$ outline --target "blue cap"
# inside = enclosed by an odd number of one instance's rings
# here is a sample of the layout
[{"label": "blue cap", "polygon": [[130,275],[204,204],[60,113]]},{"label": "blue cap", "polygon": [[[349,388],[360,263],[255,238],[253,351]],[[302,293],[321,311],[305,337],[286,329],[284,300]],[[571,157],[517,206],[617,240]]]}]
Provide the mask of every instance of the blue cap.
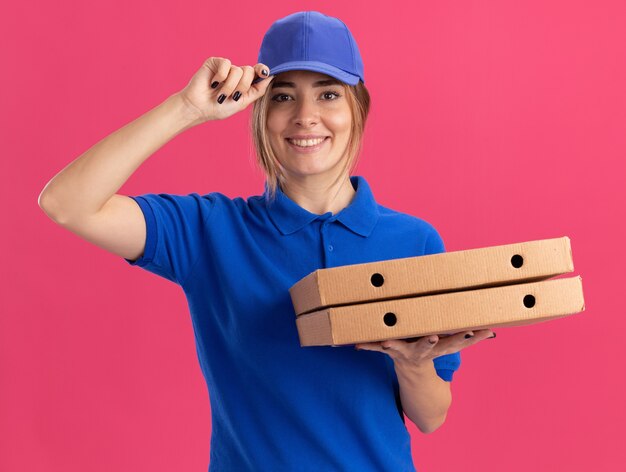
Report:
[{"label": "blue cap", "polygon": [[[258,62],[267,65],[270,69],[270,75],[276,75],[282,72],[293,70],[306,70],[324,73],[350,85],[355,85],[361,80],[364,84],[363,62],[356,42],[347,26],[339,19],[314,11],[301,11],[289,15],[274,22],[264,36],[258,56]],[[253,83],[264,79],[258,76]]]}]

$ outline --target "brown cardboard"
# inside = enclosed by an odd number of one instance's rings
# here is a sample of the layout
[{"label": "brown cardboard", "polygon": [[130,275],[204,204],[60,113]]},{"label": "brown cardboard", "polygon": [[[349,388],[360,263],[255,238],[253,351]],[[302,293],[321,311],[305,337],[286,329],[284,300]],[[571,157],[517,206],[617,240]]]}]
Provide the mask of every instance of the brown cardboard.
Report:
[{"label": "brown cardboard", "polygon": [[[581,276],[552,280],[430,295],[356,304],[329,308],[298,316],[296,320],[301,346],[330,345],[334,346],[438,334],[451,334],[459,331],[524,325],[541,322],[585,311]],[[395,324],[388,327],[388,323],[395,318]]]},{"label": "brown cardboard", "polygon": [[505,285],[542,280],[574,270],[569,236],[564,237],[420,256],[316,270],[292,286],[290,292],[296,316],[326,308],[358,303],[449,292],[453,291]]}]

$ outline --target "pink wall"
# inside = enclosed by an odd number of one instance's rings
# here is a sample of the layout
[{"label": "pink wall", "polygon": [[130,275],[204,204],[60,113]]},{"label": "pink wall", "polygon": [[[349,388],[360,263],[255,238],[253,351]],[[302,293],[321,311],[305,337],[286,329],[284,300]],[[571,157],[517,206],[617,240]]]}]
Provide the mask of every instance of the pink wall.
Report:
[{"label": "pink wall", "polygon": [[[449,251],[569,235],[577,274],[583,277],[586,312],[540,325],[496,330],[498,337],[463,351],[463,364],[452,385],[453,403],[445,424],[432,435],[422,435],[410,421],[415,465],[420,471],[625,471],[624,430],[625,408],[623,279],[619,271],[625,267],[626,136],[626,7],[623,1],[514,1],[372,2],[365,9],[356,2],[206,2],[113,2],[13,2],[0,12],[1,58],[0,91],[2,148],[0,197],[3,209],[0,299],[0,471],[206,471],[209,456],[210,412],[206,388],[197,362],[192,327],[181,288],[127,263],[54,224],[36,204],[41,189],[56,173],[98,141],[183,88],[207,56],[225,56],[238,65],[255,64],[262,35],[274,20],[298,10],[313,9],[344,19],[360,44],[373,105],[358,175],[366,176],[380,204],[424,218],[439,230]],[[247,125],[250,108],[228,120],[206,123],[177,137],[154,155],[120,190],[120,194],[222,192],[232,197],[262,194],[263,176],[253,167]]]}]

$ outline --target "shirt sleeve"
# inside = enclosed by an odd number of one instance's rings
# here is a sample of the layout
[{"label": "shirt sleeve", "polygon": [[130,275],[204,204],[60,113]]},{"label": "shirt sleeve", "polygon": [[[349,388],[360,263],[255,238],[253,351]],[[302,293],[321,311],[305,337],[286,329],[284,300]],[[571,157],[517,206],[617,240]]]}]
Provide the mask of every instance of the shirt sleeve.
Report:
[{"label": "shirt sleeve", "polygon": [[[461,361],[460,351],[455,353],[448,354],[437,357],[433,359],[434,364],[437,374],[444,380],[450,382],[452,381],[454,372],[460,367]],[[424,255],[434,254],[446,252],[444,243],[441,237],[434,227],[433,228],[426,241]]]},{"label": "shirt sleeve", "polygon": [[137,266],[180,285],[184,283],[195,262],[197,261],[204,246],[202,242],[206,235],[207,227],[206,223],[217,200],[213,193],[202,196],[196,193],[186,195],[158,194],[147,194],[136,196],[130,196],[139,206],[143,213],[146,225],[146,241],[143,255],[136,260],[125,259],[130,265]]}]

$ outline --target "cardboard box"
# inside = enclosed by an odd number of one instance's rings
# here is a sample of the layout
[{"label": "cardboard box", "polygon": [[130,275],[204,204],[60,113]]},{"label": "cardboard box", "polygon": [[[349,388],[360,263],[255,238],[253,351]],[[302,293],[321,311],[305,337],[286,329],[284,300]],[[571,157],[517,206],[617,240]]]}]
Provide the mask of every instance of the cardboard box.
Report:
[{"label": "cardboard box", "polygon": [[542,280],[574,270],[569,237],[526,242],[376,262],[343,266],[316,270],[289,288],[296,316],[327,307],[380,300],[439,293],[463,289],[476,288]]},{"label": "cardboard box", "polygon": [[581,276],[552,280],[438,294],[328,308],[298,316],[296,320],[301,346],[330,345],[334,346],[438,334],[452,334],[460,331],[523,325],[545,321],[584,311],[584,304]]}]

